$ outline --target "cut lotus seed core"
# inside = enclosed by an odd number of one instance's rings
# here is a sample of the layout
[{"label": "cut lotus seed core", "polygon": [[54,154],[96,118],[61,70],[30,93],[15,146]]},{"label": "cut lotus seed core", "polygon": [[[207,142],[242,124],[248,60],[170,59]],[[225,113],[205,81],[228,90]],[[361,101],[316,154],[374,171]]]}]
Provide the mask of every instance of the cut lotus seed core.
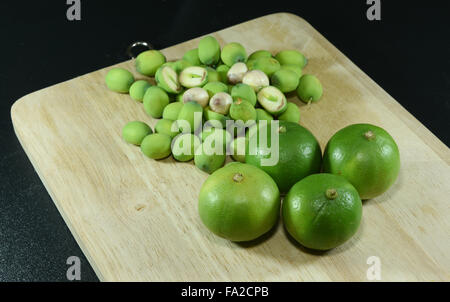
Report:
[{"label": "cut lotus seed core", "polygon": [[369,141],[374,139],[375,138],[375,134],[371,131],[369,131],[371,130],[367,131],[364,135],[367,140],[369,140]]},{"label": "cut lotus seed core", "polygon": [[239,183],[243,181],[244,177],[241,173],[236,173],[233,177],[233,181],[237,183]]},{"label": "cut lotus seed core", "polygon": [[337,193],[336,189],[332,188],[326,191],[326,196],[329,200],[333,200],[337,198],[338,197],[338,193]]},{"label": "cut lotus seed core", "polygon": [[162,71],[163,78],[165,82],[169,87],[171,89],[174,91],[180,91],[181,87],[179,81],[178,83],[177,74],[172,68],[168,67],[164,67]]},{"label": "cut lotus seed core", "polygon": [[227,115],[229,111],[231,105],[233,101],[231,96],[228,94],[223,92],[219,92],[212,97],[209,103],[209,105],[212,111],[225,115]]},{"label": "cut lotus seed core", "polygon": [[205,68],[199,67],[193,66],[195,67],[190,67],[186,68],[181,72],[180,77],[180,83],[185,87],[190,88],[202,86],[206,81],[207,75],[207,71]]},{"label": "cut lotus seed core", "polygon": [[275,114],[279,113],[282,109],[286,107],[287,103],[286,97],[281,91],[276,88],[272,86],[269,86],[262,89],[258,94],[258,100],[261,105],[264,109],[270,113]]}]

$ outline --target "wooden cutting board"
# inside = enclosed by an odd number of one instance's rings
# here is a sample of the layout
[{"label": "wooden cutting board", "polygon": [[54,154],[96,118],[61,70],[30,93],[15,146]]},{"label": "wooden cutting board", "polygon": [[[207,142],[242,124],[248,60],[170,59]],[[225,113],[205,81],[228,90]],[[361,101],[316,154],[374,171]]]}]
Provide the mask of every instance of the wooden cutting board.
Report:
[{"label": "wooden cutting board", "polygon": [[[275,53],[284,49],[298,49],[310,59],[304,73],[316,74],[324,85],[324,96],[319,103],[307,106],[292,98],[300,107],[303,125],[313,132],[323,148],[328,140],[337,130],[354,123],[371,123],[387,129],[397,142],[401,153],[401,171],[396,184],[385,194],[375,199],[364,202],[362,224],[356,235],[343,246],[322,254],[310,253],[289,240],[280,222],[274,231],[255,243],[236,244],[215,236],[204,227],[197,212],[198,192],[207,175],[188,163],[177,163],[171,158],[157,162],[144,157],[138,148],[125,143],[121,138],[121,130],[126,121],[141,120],[153,125],[157,122],[145,114],[142,105],[129,97],[108,91],[103,81],[109,67],[42,90],[23,97],[14,104],[11,111],[15,131],[22,145],[64,219],[100,279],[110,281],[311,281],[347,280],[365,281],[374,255],[380,262],[382,281],[450,280],[450,196],[450,150],[383,90],[305,21],[294,15],[282,13],[263,17],[213,33],[222,46],[233,41],[241,42],[250,53],[259,49],[267,49]],[[169,60],[179,59],[187,50],[197,47],[199,38],[162,50]],[[143,78],[135,72],[133,60],[116,65],[132,70],[137,78]]]}]

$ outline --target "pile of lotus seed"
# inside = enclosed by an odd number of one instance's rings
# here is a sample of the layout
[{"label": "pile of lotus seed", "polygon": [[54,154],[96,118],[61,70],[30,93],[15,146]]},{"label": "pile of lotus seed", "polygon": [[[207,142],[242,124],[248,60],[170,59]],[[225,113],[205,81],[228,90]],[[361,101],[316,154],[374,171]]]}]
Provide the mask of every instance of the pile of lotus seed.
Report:
[{"label": "pile of lotus seed", "polygon": [[[264,120],[269,122],[275,119],[298,123],[300,119],[300,112],[296,103],[288,102],[285,93],[296,92],[300,100],[306,103],[318,101],[322,95],[322,86],[316,76],[301,73],[307,62],[305,56],[297,50],[282,50],[274,56],[268,50],[257,50],[248,57],[244,46],[235,42],[227,44],[221,49],[217,40],[211,36],[206,36],[199,41],[198,48],[187,51],[181,60],[168,62],[160,51],[150,50],[140,53],[135,60],[136,69],[142,75],[155,78],[156,86],[145,80],[135,80],[131,72],[122,68],[113,68],[108,71],[105,80],[107,87],[111,90],[120,93],[129,93],[132,99],[142,103],[147,114],[159,120],[155,126],[155,132],[144,122],[134,121],[125,125],[122,131],[123,139],[127,142],[141,147],[143,154],[153,159],[162,159],[172,155],[178,161],[189,161],[193,159],[196,166],[207,173],[212,173],[224,165],[227,155],[223,152],[211,154],[202,151],[206,138],[220,138],[223,145],[231,148],[231,158],[242,163],[245,159],[245,151],[239,150],[237,146],[245,145],[246,136],[238,131],[231,133],[225,130],[227,120],[247,122]],[[200,135],[195,135],[197,129],[202,128],[203,123],[210,123],[213,127],[204,127]],[[183,150],[183,145],[189,146],[190,151]],[[200,119],[193,117],[201,115]]]}]

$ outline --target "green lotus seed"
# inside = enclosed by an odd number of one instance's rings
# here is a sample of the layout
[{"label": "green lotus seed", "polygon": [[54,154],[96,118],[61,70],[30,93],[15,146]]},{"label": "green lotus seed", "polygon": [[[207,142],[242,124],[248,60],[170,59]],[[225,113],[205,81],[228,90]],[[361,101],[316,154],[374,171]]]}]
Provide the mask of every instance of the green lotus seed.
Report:
[{"label": "green lotus seed", "polygon": [[209,106],[208,106],[204,108],[204,114],[203,112],[206,121],[218,121],[222,126],[223,129],[226,125],[226,121],[229,119],[225,115],[212,111]]},{"label": "green lotus seed", "polygon": [[183,86],[187,88],[200,87],[204,85],[208,82],[208,73],[206,69],[202,67],[195,66],[191,66],[186,68],[181,72],[179,77],[179,81]]},{"label": "green lotus seed", "polygon": [[180,113],[182,106],[183,108],[183,103],[181,102],[175,102],[169,104],[164,108],[163,113],[162,115],[163,119],[175,121],[178,119],[179,111]]},{"label": "green lotus seed", "polygon": [[167,135],[173,138],[179,134],[180,133],[178,130],[174,130],[172,129],[177,129],[176,124],[174,128],[172,128],[172,127],[175,122],[175,121],[170,120],[166,119],[162,119],[158,121],[155,126],[155,132]]},{"label": "green lotus seed", "polygon": [[307,59],[306,58],[303,54],[296,50],[283,50],[285,51],[280,51],[275,57],[279,62],[282,65],[297,65],[302,68],[304,68],[305,67],[307,63]]},{"label": "green lotus seed", "polygon": [[219,75],[219,81],[225,84],[228,84],[228,79],[227,74],[230,68],[226,65],[222,64],[217,67],[216,70]]},{"label": "green lotus seed", "polygon": [[257,59],[251,59],[251,60],[249,59],[246,63],[248,70],[253,70],[254,63],[255,63]]},{"label": "green lotus seed", "polygon": [[261,58],[271,58],[272,56],[272,55],[269,51],[265,50],[259,50],[254,52],[249,56],[248,60],[255,60]]},{"label": "green lotus seed", "polygon": [[257,101],[256,94],[253,88],[246,84],[242,84],[242,83],[234,86],[231,91],[231,95],[234,101],[235,99],[240,98],[245,100],[252,104],[252,106],[255,106]]},{"label": "green lotus seed", "polygon": [[180,111],[179,116],[178,114],[177,124],[181,132],[185,133],[188,132],[192,133],[202,125],[203,107],[196,102],[192,101],[184,104]]},{"label": "green lotus seed", "polygon": [[299,83],[297,90],[298,97],[305,103],[318,101],[321,97],[323,92],[323,89],[321,84],[319,80],[315,76],[306,74],[301,77]]},{"label": "green lotus seed", "polygon": [[275,59],[270,57],[265,57],[257,59],[256,59],[252,65],[252,70],[260,70],[264,72],[268,77],[270,77],[277,71],[281,68],[281,66],[279,62]]},{"label": "green lotus seed", "polygon": [[206,69],[208,73],[208,82],[211,82],[220,81],[220,76],[218,72],[213,68],[209,67],[206,67]]},{"label": "green lotus seed", "polygon": [[175,102],[179,102],[183,103],[183,96],[185,91],[183,91],[181,92],[175,96]]},{"label": "green lotus seed", "polygon": [[224,46],[222,50],[221,57],[223,63],[230,67],[236,63],[239,62],[246,62],[247,58],[247,54],[245,49],[241,44],[236,42],[232,42]]},{"label": "green lotus seed", "polygon": [[175,160],[182,162],[186,162],[191,160],[194,158],[194,154],[197,147],[200,146],[201,142],[199,138],[193,134],[189,133],[185,133],[177,136],[172,142],[172,154]]},{"label": "green lotus seed", "polygon": [[241,136],[234,139],[234,140],[230,145],[231,157],[236,161],[240,162],[245,163],[245,156],[247,148],[248,142],[246,137],[245,136]]},{"label": "green lotus seed", "polygon": [[220,92],[228,92],[228,86],[225,84],[221,82],[215,81],[217,82],[209,82],[202,88],[204,89],[208,92],[209,98]]},{"label": "green lotus seed", "polygon": [[150,158],[155,159],[162,159],[168,157],[171,153],[171,138],[164,134],[159,133],[155,133],[149,135],[144,138],[141,144],[141,150],[143,154]]},{"label": "green lotus seed", "polygon": [[186,52],[183,57],[183,59],[187,61],[193,65],[194,66],[198,66],[202,64],[199,58],[198,49],[199,48],[195,48]]},{"label": "green lotus seed", "polygon": [[212,150],[208,150],[209,146],[202,144],[195,150],[194,162],[196,167],[205,172],[211,174],[223,166],[225,162],[226,158],[225,152],[222,154],[213,153]]},{"label": "green lotus seed", "polygon": [[218,63],[220,56],[220,46],[218,42],[214,37],[210,36],[206,36],[200,40],[198,47],[198,55],[201,62],[206,65],[213,65]]},{"label": "green lotus seed", "polygon": [[240,98],[236,98],[238,99],[231,105],[230,110],[230,117],[234,120],[241,120],[244,122],[251,121],[255,121],[257,116],[256,110],[255,109],[253,105],[249,102]]},{"label": "green lotus seed", "polygon": [[300,119],[300,111],[298,107],[295,103],[289,102],[287,104],[287,108],[285,112],[279,116],[278,117],[279,120],[287,121],[297,123],[299,123]]},{"label": "green lotus seed", "polygon": [[153,118],[161,118],[164,109],[169,103],[169,97],[165,91],[161,88],[156,86],[151,86],[153,87],[148,88],[144,96],[143,102],[145,111]]},{"label": "green lotus seed", "polygon": [[281,70],[288,70],[292,71],[296,73],[299,79],[302,75],[302,68],[300,66],[296,65],[282,65],[281,68]]},{"label": "green lotus seed", "polygon": [[142,74],[148,76],[154,76],[156,72],[166,61],[165,57],[160,51],[156,50],[150,50],[140,53],[137,57],[135,63],[137,71]]},{"label": "green lotus seed", "polygon": [[176,72],[172,67],[168,66],[161,66],[163,67],[159,68],[155,75],[155,79],[157,83],[157,85],[163,89],[168,93],[176,94],[180,92],[182,88],[178,80],[178,76]]},{"label": "green lotus seed", "polygon": [[297,74],[293,71],[285,69],[281,69],[277,71],[272,75],[271,80],[272,85],[276,87],[282,91],[283,93],[287,93],[296,90],[297,87],[299,83],[299,78]]},{"label": "green lotus seed", "polygon": [[273,116],[268,113],[268,112],[261,108],[258,108],[254,110],[256,110],[257,116],[256,120],[259,121],[263,120],[270,121],[274,119]]},{"label": "green lotus seed", "polygon": [[139,102],[143,102],[143,100],[145,93],[148,88],[152,86],[150,83],[145,80],[138,80],[132,84],[129,90],[130,97],[135,100]]},{"label": "green lotus seed", "polygon": [[122,131],[122,136],[125,141],[131,144],[133,144],[139,146],[145,137],[153,132],[152,130],[146,123],[138,121],[128,122],[123,128]]},{"label": "green lotus seed", "polygon": [[277,88],[273,86],[269,86],[260,90],[257,95],[258,101],[265,110],[272,115],[277,116],[281,114],[286,110],[287,106],[287,101],[285,95]]},{"label": "green lotus seed", "polygon": [[134,78],[131,72],[123,68],[116,68],[118,67],[110,69],[106,75],[105,80],[106,85],[109,89],[115,92],[124,93],[128,93],[130,88],[134,81]]},{"label": "green lotus seed", "polygon": [[186,60],[182,59],[175,62],[174,62],[173,66],[171,66],[177,73],[178,74],[183,70],[188,67],[194,66],[192,65],[194,64]]}]

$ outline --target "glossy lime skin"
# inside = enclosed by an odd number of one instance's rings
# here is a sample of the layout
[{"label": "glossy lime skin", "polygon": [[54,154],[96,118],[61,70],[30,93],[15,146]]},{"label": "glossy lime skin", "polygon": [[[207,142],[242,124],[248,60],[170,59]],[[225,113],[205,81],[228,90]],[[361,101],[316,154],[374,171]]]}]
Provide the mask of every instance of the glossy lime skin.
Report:
[{"label": "glossy lime skin", "polygon": [[[357,191],[346,179],[340,176],[329,174],[315,174],[305,178],[294,185],[289,192],[284,200],[282,210],[282,214],[284,225],[291,236],[302,245],[308,248],[318,250],[328,250],[336,247],[342,244],[351,238],[357,231],[359,227],[362,215],[362,203]],[[333,198],[327,197],[327,190],[335,190],[337,196]]]},{"label": "glossy lime skin", "polygon": [[277,187],[273,180],[263,171],[253,166],[241,163],[233,162],[218,170],[208,177],[201,189],[199,197],[199,210],[200,218],[207,228],[217,235],[226,239],[237,242],[254,240],[270,230],[275,224],[279,216],[280,204],[280,195]]},{"label": "glossy lime skin", "polygon": [[148,76],[154,76],[159,67],[161,67],[166,61],[165,57],[160,51],[156,50],[149,50],[143,52],[138,55],[135,62],[137,71],[142,74]]},{"label": "glossy lime skin", "polygon": [[[279,121],[279,127],[282,129],[279,133],[279,158],[278,163],[273,166],[262,166],[262,159],[271,157],[271,155],[266,153],[260,144],[251,144],[253,136],[249,138],[249,150],[246,156],[246,163],[260,168],[269,174],[277,184],[281,193],[287,193],[294,184],[305,177],[312,174],[319,173],[321,168],[322,156],[320,146],[313,134],[305,128],[296,123],[284,121]],[[271,126],[267,125],[267,140],[269,145],[271,145]]]},{"label": "glossy lime skin", "polygon": [[[383,128],[368,124],[355,124],[346,127],[337,132],[330,140],[325,148],[323,166],[324,172],[341,175],[347,179],[359,192],[361,199],[370,199],[379,196],[388,190],[398,177],[400,166],[400,155],[398,147],[393,138]],[[366,135],[369,131],[374,135],[367,138]]]},{"label": "glossy lime skin", "polygon": [[152,86],[150,83],[144,80],[138,80],[132,84],[129,90],[130,97],[135,100],[142,103],[143,102],[143,98],[147,89]]},{"label": "glossy lime skin", "polygon": [[108,88],[113,91],[115,92],[122,93],[128,93],[130,88],[134,81],[134,78],[131,72],[123,68],[113,68],[108,71],[108,72],[105,78],[105,82]]},{"label": "glossy lime skin", "polygon": [[132,144],[139,146],[145,137],[153,132],[152,130],[146,123],[138,121],[133,121],[128,123],[123,127],[122,132],[122,136],[125,141]]},{"label": "glossy lime skin", "polygon": [[165,108],[169,103],[169,97],[167,93],[161,88],[156,86],[153,86],[147,89],[143,99],[144,109],[151,117],[156,118],[161,118]]},{"label": "glossy lime skin", "polygon": [[149,135],[145,137],[141,144],[141,150],[143,154],[150,158],[155,159],[162,159],[168,157],[171,153],[171,139],[168,135],[158,133],[154,133]]}]

